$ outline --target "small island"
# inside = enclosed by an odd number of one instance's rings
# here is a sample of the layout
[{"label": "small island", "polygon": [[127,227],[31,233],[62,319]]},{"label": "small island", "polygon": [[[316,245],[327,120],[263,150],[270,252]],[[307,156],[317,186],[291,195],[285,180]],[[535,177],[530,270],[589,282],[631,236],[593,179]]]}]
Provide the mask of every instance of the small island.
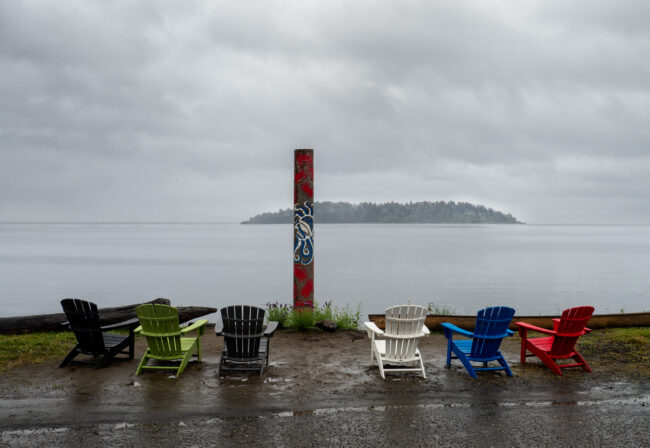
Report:
[{"label": "small island", "polygon": [[[315,203],[314,210],[315,220],[319,223],[396,223],[481,224],[485,223],[496,224],[523,224],[513,216],[481,205],[476,205],[464,202],[444,201],[430,202],[426,201],[420,202],[398,203],[394,202],[380,203],[363,202],[358,204],[325,201]],[[289,208],[275,212],[268,212],[257,215],[240,224],[288,224],[293,222],[293,209]]]}]

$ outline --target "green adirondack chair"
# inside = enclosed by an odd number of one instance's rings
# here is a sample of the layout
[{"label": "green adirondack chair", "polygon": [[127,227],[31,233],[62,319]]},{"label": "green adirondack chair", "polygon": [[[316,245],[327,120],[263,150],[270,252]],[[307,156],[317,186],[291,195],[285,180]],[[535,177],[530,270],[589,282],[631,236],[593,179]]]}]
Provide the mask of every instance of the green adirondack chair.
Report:
[{"label": "green adirondack chair", "polygon": [[[159,304],[144,304],[134,308],[141,325],[135,332],[145,336],[149,347],[144,354],[136,372],[136,376],[140,374],[143,369],[160,370],[158,369],[176,370],[176,376],[180,376],[193,354],[197,356],[200,363],[201,355],[200,338],[204,332],[207,319],[202,319],[187,327],[180,328],[178,309],[170,306]],[[161,361],[180,361],[180,366],[158,365],[146,365],[149,359]],[[190,338],[181,337],[182,335],[198,329],[198,337]]]}]

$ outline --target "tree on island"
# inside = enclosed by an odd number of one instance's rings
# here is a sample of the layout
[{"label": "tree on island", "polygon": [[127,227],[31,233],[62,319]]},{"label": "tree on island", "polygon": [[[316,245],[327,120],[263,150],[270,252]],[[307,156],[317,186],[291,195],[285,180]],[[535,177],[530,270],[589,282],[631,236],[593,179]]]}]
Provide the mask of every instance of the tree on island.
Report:
[{"label": "tree on island", "polygon": [[[521,224],[518,220],[510,214],[506,214],[481,205],[476,205],[464,202],[445,201],[429,202],[411,202],[402,204],[394,202],[382,203],[363,202],[358,204],[325,201],[315,203],[314,212],[315,220],[319,223],[480,223]],[[293,209],[289,208],[275,212],[268,212],[260,214],[242,222],[242,224],[285,224],[293,222]]]}]

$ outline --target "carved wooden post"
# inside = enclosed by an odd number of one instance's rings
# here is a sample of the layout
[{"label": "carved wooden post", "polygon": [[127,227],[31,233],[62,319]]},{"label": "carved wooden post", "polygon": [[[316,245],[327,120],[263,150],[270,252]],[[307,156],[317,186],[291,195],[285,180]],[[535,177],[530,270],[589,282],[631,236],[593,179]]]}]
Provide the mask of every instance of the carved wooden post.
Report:
[{"label": "carved wooden post", "polygon": [[314,206],[313,159],[313,149],[296,149],[294,155],[294,278],[293,288],[294,292],[294,308],[313,308],[314,288],[314,251],[313,226],[314,222],[313,213]]}]

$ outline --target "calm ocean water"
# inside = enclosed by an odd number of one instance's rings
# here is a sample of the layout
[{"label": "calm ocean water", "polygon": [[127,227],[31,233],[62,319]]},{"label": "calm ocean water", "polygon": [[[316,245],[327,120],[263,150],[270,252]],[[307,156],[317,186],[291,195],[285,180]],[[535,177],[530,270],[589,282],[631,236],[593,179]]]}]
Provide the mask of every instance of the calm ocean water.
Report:
[{"label": "calm ocean water", "polygon": [[[553,314],[573,305],[594,304],[598,313],[650,311],[650,226],[437,225],[315,225],[315,285],[317,301],[331,300],[338,306],[361,303],[362,313],[379,312],[393,304],[408,303],[449,305],[459,313],[474,314],[477,309],[488,305],[512,305],[519,314]],[[60,312],[59,300],[66,297],[88,298],[103,306],[118,306],[167,296],[175,305],[201,305],[217,307],[238,303],[261,304],[276,300],[292,303],[292,227],[288,225],[256,225],[221,224],[209,225],[134,224],[0,224],[0,316]]]}]

